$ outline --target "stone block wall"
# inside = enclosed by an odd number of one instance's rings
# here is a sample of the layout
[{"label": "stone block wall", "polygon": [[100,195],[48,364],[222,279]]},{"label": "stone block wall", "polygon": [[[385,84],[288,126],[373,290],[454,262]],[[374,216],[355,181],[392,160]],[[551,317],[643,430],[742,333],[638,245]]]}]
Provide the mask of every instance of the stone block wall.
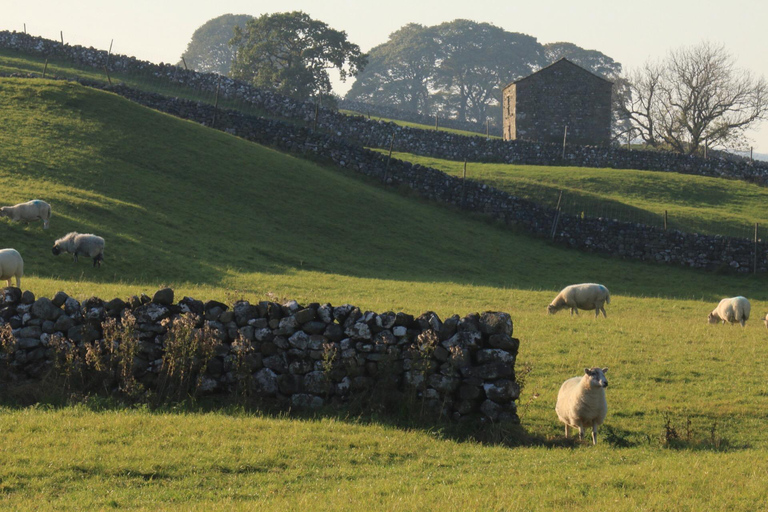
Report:
[{"label": "stone block wall", "polygon": [[[230,306],[216,301],[203,302],[186,296],[175,304],[173,289],[161,289],[151,298],[145,295],[107,301],[94,297],[80,302],[61,291],[49,299],[15,288],[4,288],[0,305],[0,389],[39,381],[51,372],[72,371],[61,367],[64,353],[85,372],[103,372],[106,363],[93,354],[130,354],[133,378],[147,391],[160,390],[173,362],[171,344],[178,340],[180,333],[209,346],[208,351],[197,354],[194,394],[233,394],[248,389],[253,395],[289,408],[315,408],[327,405],[341,405],[373,393],[383,400],[415,399],[430,413],[455,420],[486,421],[518,421],[515,402],[520,391],[515,379],[515,363],[520,341],[513,337],[513,323],[508,313],[492,312],[442,318],[430,311],[417,317],[401,312],[374,313],[351,305],[311,304],[239,301]],[[132,342],[135,350],[121,353],[120,345]],[[182,322],[186,330],[173,329]]]}]

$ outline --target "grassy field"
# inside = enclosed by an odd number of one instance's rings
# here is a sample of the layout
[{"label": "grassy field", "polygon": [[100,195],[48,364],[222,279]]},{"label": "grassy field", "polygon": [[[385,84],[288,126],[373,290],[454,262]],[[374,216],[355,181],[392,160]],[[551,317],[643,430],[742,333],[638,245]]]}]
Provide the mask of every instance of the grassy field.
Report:
[{"label": "grassy field", "polygon": [[[663,226],[663,212],[668,211],[668,228],[683,231],[753,238],[755,222],[768,227],[768,188],[740,181],[662,172],[601,168],[559,167],[507,164],[470,163],[467,167],[467,178],[486,183],[520,197],[555,207],[561,191],[563,192],[562,208],[567,213],[592,217],[604,217],[659,226]],[[403,153],[393,153],[393,157],[438,169],[455,176],[463,176],[464,163]]]},{"label": "grassy field", "polygon": [[[171,285],[182,295],[229,301],[281,296],[307,302],[351,303],[376,311],[436,312],[442,316],[492,309],[511,313],[521,345],[517,371],[525,384],[519,404],[523,432],[498,430],[480,437],[445,426],[419,428],[377,417],[363,420],[330,414],[313,418],[277,417],[236,410],[208,412],[102,408],[95,406],[0,408],[0,506],[11,510],[124,508],[193,510],[320,509],[438,510],[556,510],[587,505],[618,510],[755,510],[768,507],[768,442],[762,432],[768,415],[768,333],[759,318],[768,310],[766,277],[718,275],[577,253],[511,232],[499,225],[382,189],[343,171],[321,167],[77,85],[36,80],[0,79],[0,177],[5,205],[36,197],[51,201],[54,211],[50,230],[0,219],[4,247],[16,247],[26,260],[23,288],[48,297],[60,289],[77,296],[122,297]],[[609,414],[597,447],[565,442],[553,409],[559,383],[591,365],[609,366]],[[614,293],[607,319],[545,315],[545,306],[562,286],[581,281],[600,281]],[[98,233],[108,240],[102,269],[49,252],[54,239],[72,230]],[[739,294],[751,298],[754,313],[746,328],[706,325],[706,315],[719,298]],[[744,197],[745,209],[760,210],[761,196]],[[667,206],[686,200],[688,187],[677,196],[672,188]],[[651,178],[638,181],[638,189],[656,186]],[[624,175],[610,174],[619,188]]]}]

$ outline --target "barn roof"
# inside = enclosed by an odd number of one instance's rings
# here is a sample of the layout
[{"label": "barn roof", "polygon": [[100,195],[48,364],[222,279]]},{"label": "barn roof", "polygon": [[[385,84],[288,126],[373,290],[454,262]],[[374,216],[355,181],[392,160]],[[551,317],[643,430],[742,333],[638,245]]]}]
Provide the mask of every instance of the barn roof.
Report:
[{"label": "barn roof", "polygon": [[533,76],[544,72],[545,73],[555,67],[570,66],[575,68],[590,76],[594,77],[610,84],[614,83],[578,65],[563,57],[555,62],[525,77],[516,80],[506,85],[503,89],[507,88],[510,86],[526,80]]}]

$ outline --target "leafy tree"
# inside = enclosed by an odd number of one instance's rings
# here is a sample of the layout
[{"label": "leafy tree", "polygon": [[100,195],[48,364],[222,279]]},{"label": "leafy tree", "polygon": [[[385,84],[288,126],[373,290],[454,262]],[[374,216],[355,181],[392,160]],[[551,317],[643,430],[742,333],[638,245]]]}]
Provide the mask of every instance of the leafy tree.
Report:
[{"label": "leafy tree", "polygon": [[661,143],[680,153],[695,154],[704,146],[717,147],[734,147],[745,143],[745,130],[768,117],[768,82],[763,78],[754,78],[748,71],[736,69],[732,58],[725,48],[704,42],[696,46],[683,48],[670,52],[666,60],[657,65],[649,64],[630,75],[631,95],[625,103],[625,112],[646,141],[652,144]]},{"label": "leafy tree", "polygon": [[[210,72],[228,75],[230,71],[232,61],[234,57],[234,51],[228,42],[234,37],[234,27],[243,27],[253,16],[226,14],[210,20],[201,26],[193,33],[192,38],[182,56],[187,65],[192,69],[202,72]],[[179,65],[183,64],[180,60]]]},{"label": "leafy tree", "polygon": [[343,82],[350,75],[357,75],[365,66],[367,59],[360,51],[359,46],[349,42],[345,32],[332,29],[323,22],[314,20],[300,10],[288,13],[266,14],[248,21],[243,29],[237,27],[231,43],[236,50],[231,76],[251,83],[257,87],[271,89],[283,94],[301,99],[332,93],[328,69],[337,69]]},{"label": "leafy tree", "polygon": [[388,42],[374,47],[369,53],[369,61],[364,71],[360,73],[345,98],[352,100],[398,107],[404,110],[428,114],[431,110],[430,86],[433,80],[438,47],[430,29],[417,24],[408,24],[390,35]]},{"label": "leafy tree", "polygon": [[508,32],[491,24],[458,19],[435,27],[435,36],[441,49],[438,55],[440,63],[436,71],[435,84],[449,100],[448,105],[455,109],[455,117],[463,121],[485,122],[488,117],[498,117],[502,87],[512,80],[525,76],[539,68],[544,62],[540,44],[533,37],[522,34]]}]

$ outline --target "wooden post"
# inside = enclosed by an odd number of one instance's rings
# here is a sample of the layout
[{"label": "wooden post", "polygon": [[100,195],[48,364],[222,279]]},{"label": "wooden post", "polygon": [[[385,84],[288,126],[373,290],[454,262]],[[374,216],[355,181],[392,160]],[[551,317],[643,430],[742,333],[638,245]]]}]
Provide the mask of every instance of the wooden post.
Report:
[{"label": "wooden post", "polygon": [[557,226],[559,220],[561,204],[563,193],[561,189],[559,196],[555,212],[551,233],[551,238],[554,242]]},{"label": "wooden post", "polygon": [[753,147],[750,147],[750,159],[754,164],[753,151]]},{"label": "wooden post", "polygon": [[466,184],[467,164],[467,160],[465,157],[463,169],[462,184],[462,190],[461,209],[465,208],[466,188]]},{"label": "wooden post", "polygon": [[218,75],[217,85],[216,89],[214,106],[214,110],[212,122],[212,127],[215,127],[218,107],[218,102],[220,87],[221,79],[221,75]]},{"label": "wooden post", "polygon": [[46,58],[43,73],[42,77],[43,79],[47,76],[46,75],[48,64],[48,58]]},{"label": "wooden post", "polygon": [[435,130],[438,131],[439,127],[438,120],[438,116],[439,115],[435,114]]},{"label": "wooden post", "polygon": [[188,68],[185,60],[183,56],[182,55],[181,59],[184,66],[184,69],[187,70],[188,70]]},{"label": "wooden post", "polygon": [[663,227],[664,231],[667,231],[668,225],[668,214],[667,210],[664,210],[663,223]]},{"label": "wooden post", "polygon": [[104,66],[104,70],[106,74],[108,81],[109,85],[112,86],[112,84],[108,69],[106,65]]},{"label": "wooden post", "polygon": [[63,32],[64,31],[60,31],[61,40],[61,44],[64,45]]},{"label": "wooden post", "polygon": [[26,23],[23,24],[23,29],[25,35],[27,33],[26,28]]},{"label": "wooden post", "polygon": [[[105,69],[105,71],[108,65],[109,65],[109,61],[114,40],[112,39],[110,43],[110,45],[107,56],[106,60]],[[107,71],[108,80],[109,79],[109,75]],[[111,79],[110,81],[110,86],[111,84]]]},{"label": "wooden post", "polygon": [[567,130],[568,126],[566,124],[564,131],[563,146],[562,157],[563,161],[565,158],[565,154],[567,135]]},{"label": "wooden post", "polygon": [[392,156],[393,149],[395,137],[395,133],[393,131],[392,135],[389,151],[387,162],[385,168],[384,178],[383,181],[385,185],[388,179],[388,171],[390,163]]},{"label": "wooden post", "polygon": [[753,269],[753,273],[756,274],[757,272],[758,248],[758,236],[759,224],[755,222],[754,231],[754,252]]}]

